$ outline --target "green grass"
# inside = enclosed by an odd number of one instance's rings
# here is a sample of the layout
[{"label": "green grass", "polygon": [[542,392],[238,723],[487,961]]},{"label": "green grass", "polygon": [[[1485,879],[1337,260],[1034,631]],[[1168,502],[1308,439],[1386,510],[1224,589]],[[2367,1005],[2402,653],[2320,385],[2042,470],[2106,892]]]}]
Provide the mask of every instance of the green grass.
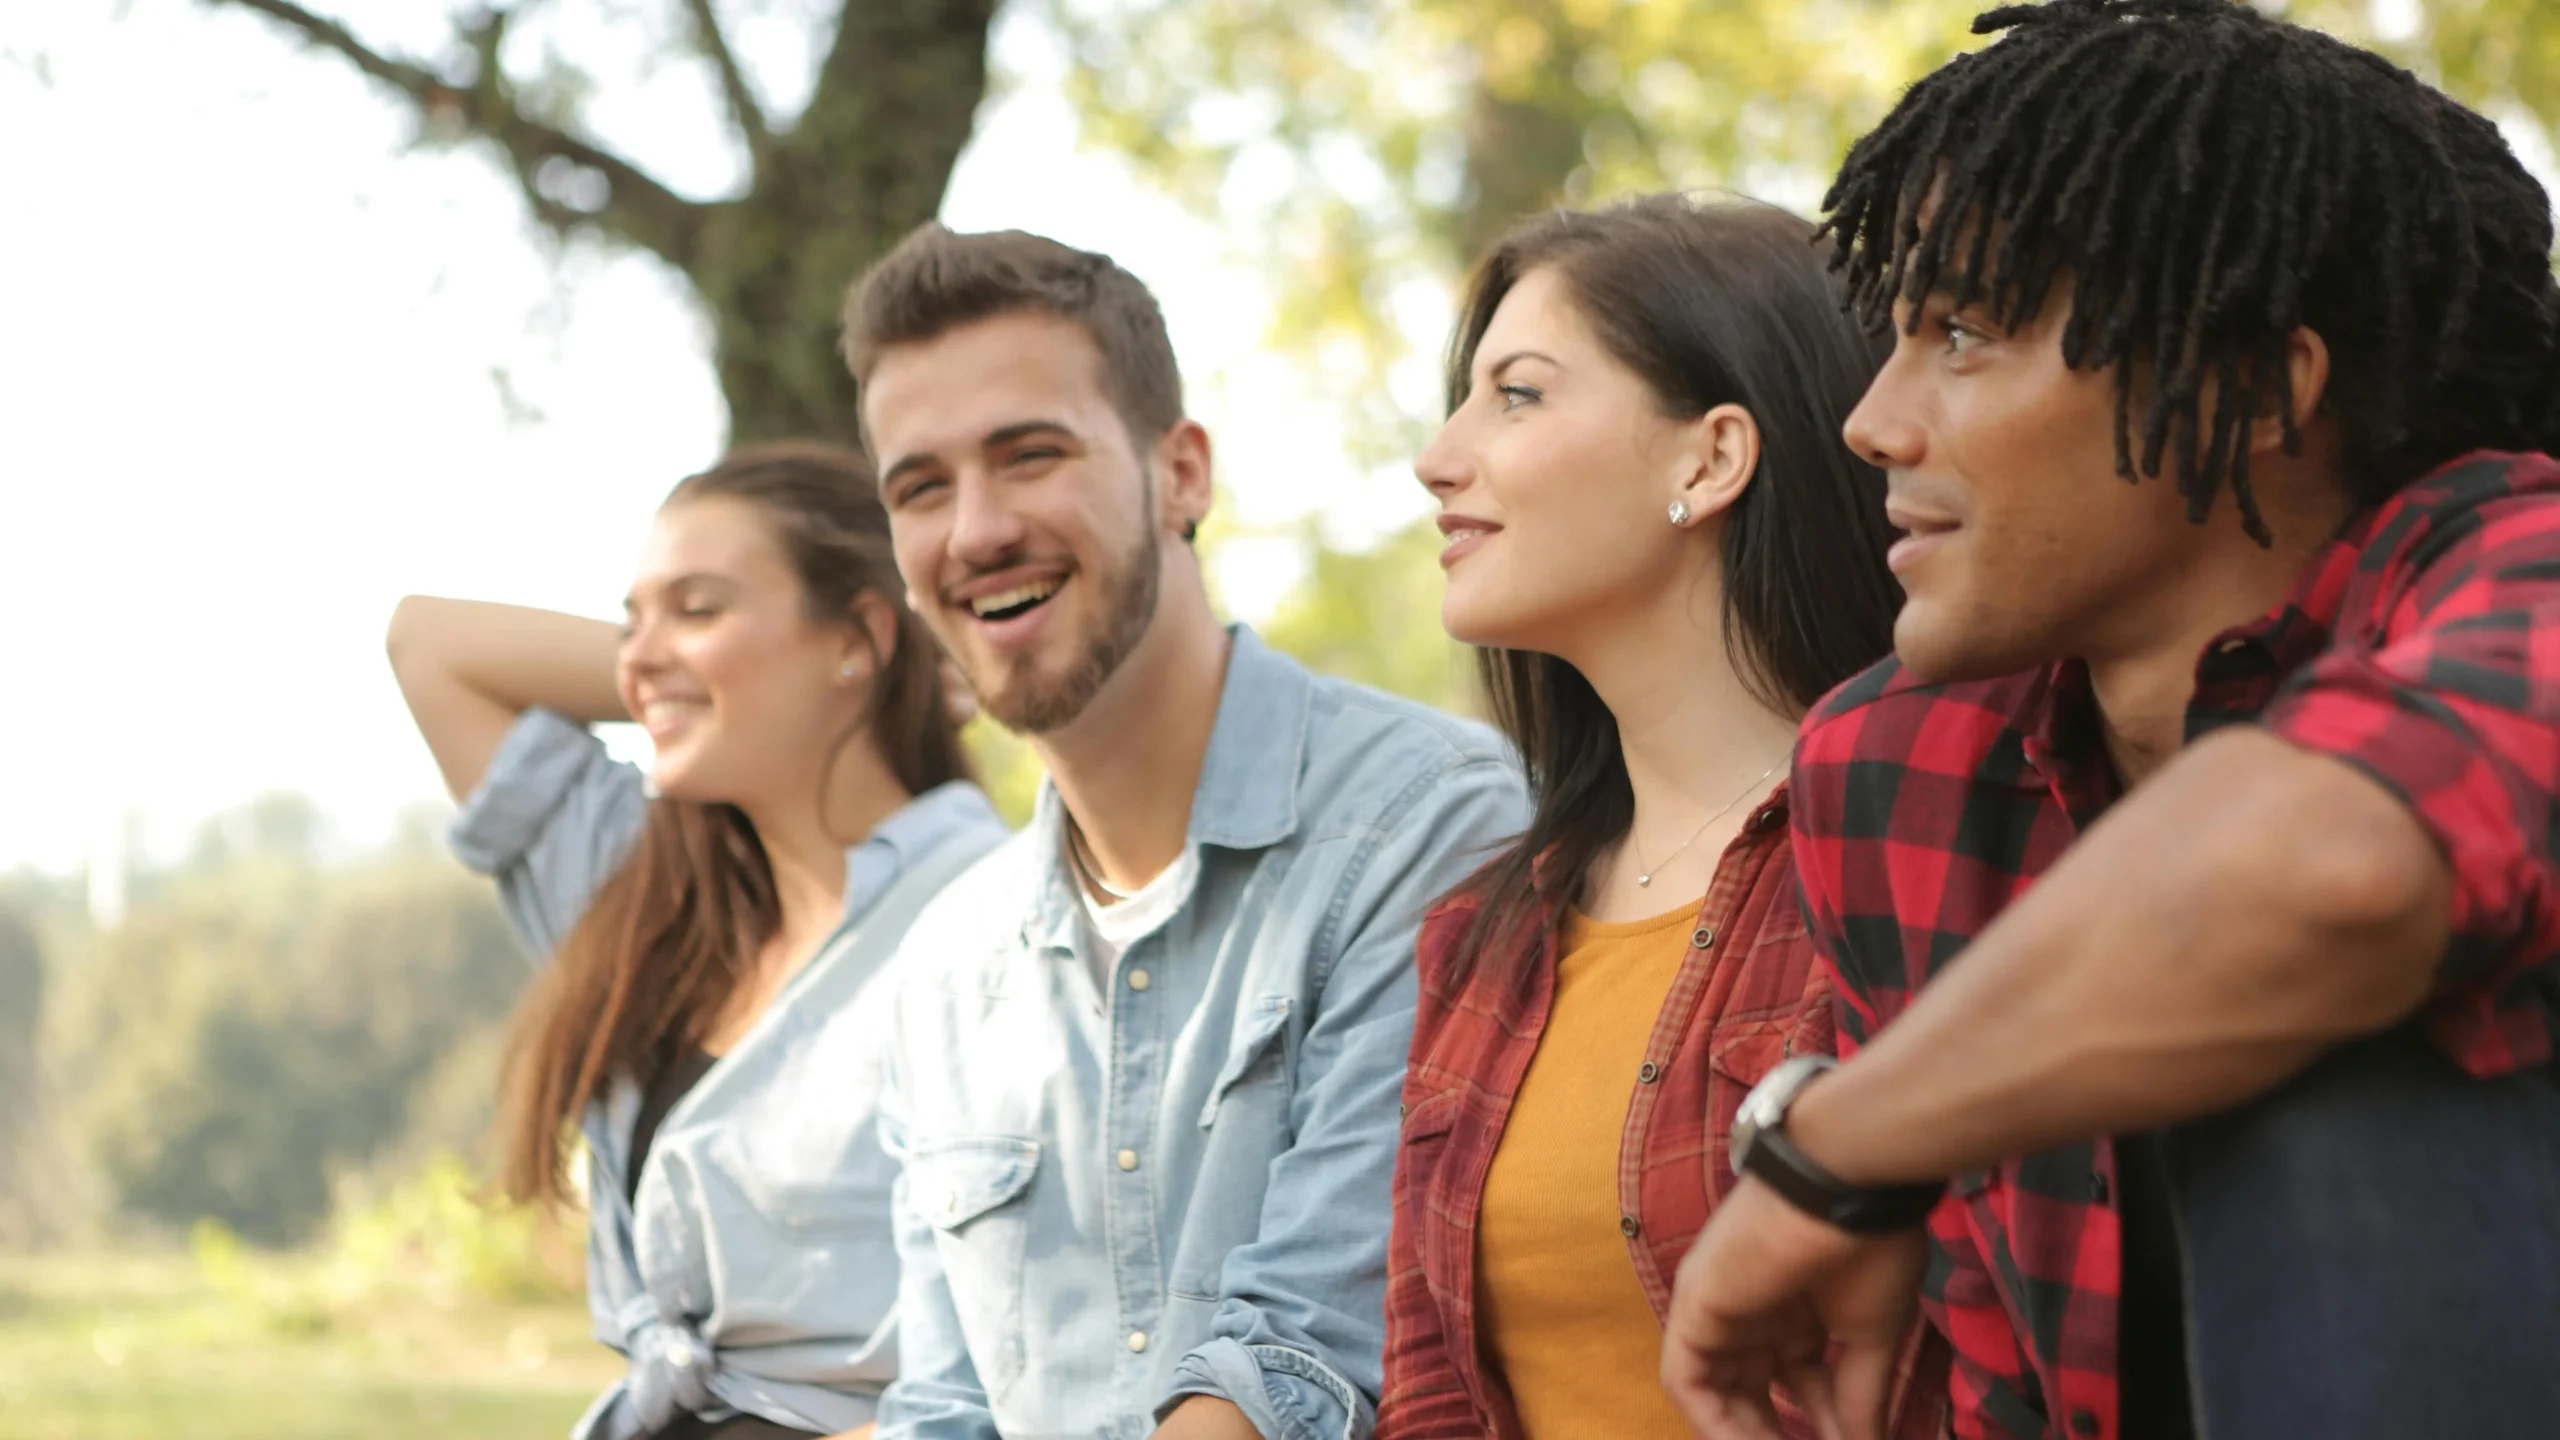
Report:
[{"label": "green grass", "polygon": [[398,1292],[333,1291],[318,1260],[256,1256],[245,1273],[214,1271],[183,1252],[0,1258],[0,1440],[406,1440],[456,1436],[485,1440],[557,1440],[618,1368],[619,1360],[590,1339],[583,1307],[569,1301],[506,1303],[425,1288]]}]

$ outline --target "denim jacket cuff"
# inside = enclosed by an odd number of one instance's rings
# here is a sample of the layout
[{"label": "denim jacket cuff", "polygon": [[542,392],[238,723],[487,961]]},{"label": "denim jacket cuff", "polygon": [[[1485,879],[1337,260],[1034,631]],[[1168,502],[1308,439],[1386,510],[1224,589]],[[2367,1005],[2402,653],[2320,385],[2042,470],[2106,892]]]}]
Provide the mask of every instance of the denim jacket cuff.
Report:
[{"label": "denim jacket cuff", "polygon": [[603,748],[589,730],[551,711],[533,707],[519,714],[493,753],[478,788],[465,799],[447,834],[452,850],[466,867],[485,875],[496,875],[521,861],[540,836],[544,826]]},{"label": "denim jacket cuff", "polygon": [[1176,1369],[1174,1389],[1157,1410],[1159,1420],[1190,1395],[1212,1395],[1237,1405],[1268,1440],[1367,1440],[1375,1428],[1375,1405],[1337,1371],[1304,1352],[1277,1345],[1248,1345],[1229,1337],[1212,1340],[1185,1356]]}]

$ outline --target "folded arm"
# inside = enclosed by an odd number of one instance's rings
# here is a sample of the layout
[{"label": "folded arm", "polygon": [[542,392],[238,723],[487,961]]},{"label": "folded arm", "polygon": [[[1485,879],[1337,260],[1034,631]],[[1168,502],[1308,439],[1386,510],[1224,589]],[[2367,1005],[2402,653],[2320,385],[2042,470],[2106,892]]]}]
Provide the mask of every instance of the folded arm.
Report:
[{"label": "folded arm", "polygon": [[2352,615],[2332,648],[2288,681],[2255,725],[2223,729],[2195,743],[2113,809],[1836,1076],[1809,1089],[1790,1124],[1806,1151],[1854,1181],[1937,1177],[2069,1140],[2160,1125],[2226,1109],[2278,1084],[2338,1041],[2398,1024],[2425,1007],[2438,1037],[2462,1063],[2483,1072],[2548,1058],[2548,1028],[2517,1022],[2510,987],[2560,952],[2560,647],[2560,497],[2522,492],[2492,499],[2399,542],[2362,622]]}]

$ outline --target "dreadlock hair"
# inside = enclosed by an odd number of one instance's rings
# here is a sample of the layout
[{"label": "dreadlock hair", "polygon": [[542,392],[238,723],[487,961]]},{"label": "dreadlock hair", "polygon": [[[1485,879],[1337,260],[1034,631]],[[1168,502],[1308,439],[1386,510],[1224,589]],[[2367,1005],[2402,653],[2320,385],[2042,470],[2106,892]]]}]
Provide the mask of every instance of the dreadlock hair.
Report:
[{"label": "dreadlock hair", "polygon": [[2440,463],[2471,449],[2560,450],[2560,286],[2554,286],[2551,201],[2488,121],[2378,56],[2227,0],[2052,0],[1982,13],[1972,31],[2006,35],[1924,77],[1848,156],[1823,202],[1834,255],[1859,317],[1881,328],[1900,299],[1916,331],[1921,301],[1941,289],[2005,327],[2031,321],[2066,272],[2071,310],[2059,343],[2073,369],[2115,368],[2115,468],[2126,481],[2157,473],[2169,455],[2191,520],[2202,521],[2227,478],[2247,533],[2271,543],[2251,488],[2244,416],[2278,412],[2287,454],[2300,452],[2284,341],[2299,326],[2321,335],[2332,362],[2320,409],[2340,424],[2349,492],[2371,505]]}]

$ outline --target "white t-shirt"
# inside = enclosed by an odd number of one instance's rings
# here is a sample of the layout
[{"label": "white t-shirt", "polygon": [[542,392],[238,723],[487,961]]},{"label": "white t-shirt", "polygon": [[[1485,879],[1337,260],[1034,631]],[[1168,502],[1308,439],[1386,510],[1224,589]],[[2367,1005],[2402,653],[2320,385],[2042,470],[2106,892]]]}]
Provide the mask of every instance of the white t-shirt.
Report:
[{"label": "white t-shirt", "polygon": [[1181,859],[1124,900],[1107,903],[1098,898],[1069,859],[1070,878],[1082,898],[1092,943],[1088,956],[1098,992],[1107,995],[1118,961],[1132,942],[1157,929],[1171,917],[1189,892],[1197,868],[1196,851],[1186,848]]}]

